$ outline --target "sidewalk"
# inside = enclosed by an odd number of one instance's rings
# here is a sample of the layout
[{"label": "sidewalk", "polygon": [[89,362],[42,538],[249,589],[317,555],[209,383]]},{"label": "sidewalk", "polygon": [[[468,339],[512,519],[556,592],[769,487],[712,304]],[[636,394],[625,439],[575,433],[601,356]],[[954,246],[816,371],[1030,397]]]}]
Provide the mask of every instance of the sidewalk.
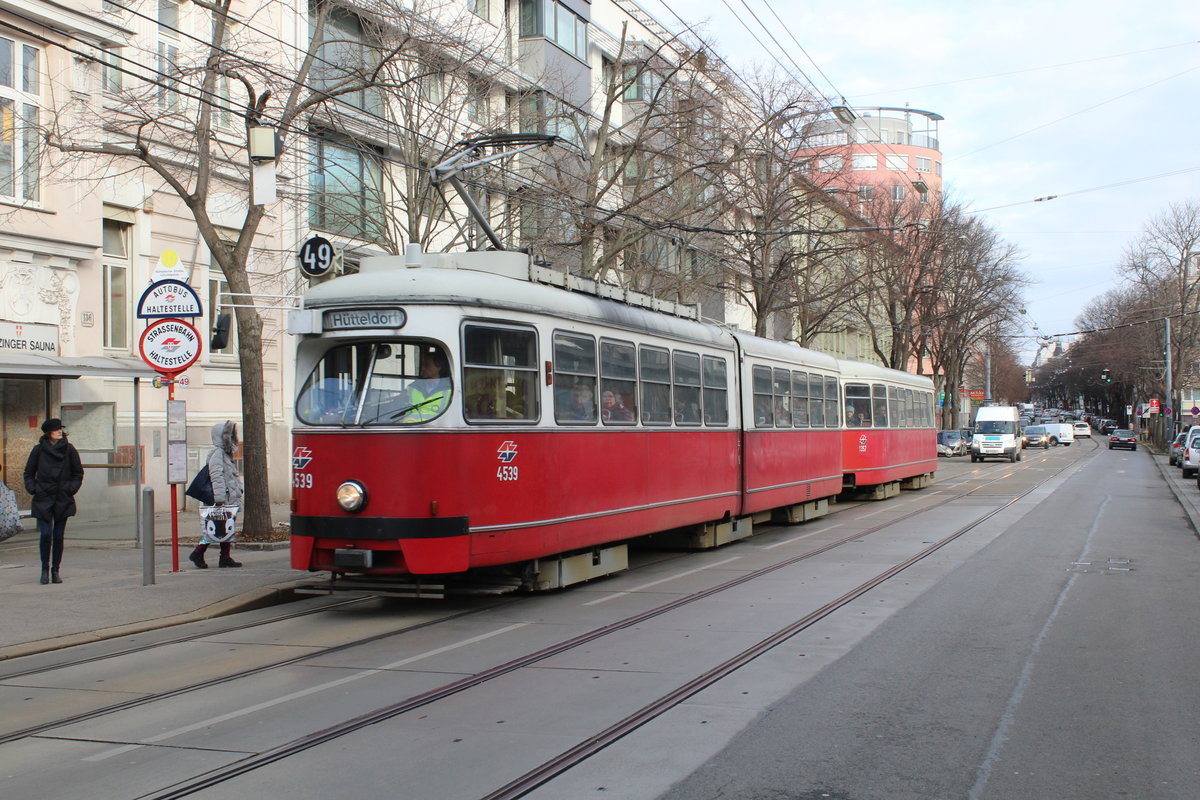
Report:
[{"label": "sidewalk", "polygon": [[1170,465],[1166,454],[1160,455],[1149,452],[1156,463],[1168,486],[1174,494],[1191,522],[1194,531],[1200,538],[1200,489],[1195,478],[1183,479],[1181,468]]},{"label": "sidewalk", "polygon": [[[210,547],[209,570],[198,570],[187,560],[192,544],[179,546],[180,572],[171,573],[170,512],[156,514],[154,584],[143,585],[143,551],[135,545],[127,522],[112,526],[115,539],[102,539],[103,532],[94,524],[81,524],[75,537],[69,521],[61,573],[63,584],[41,585],[37,531],[19,534],[0,545],[0,660],[230,613],[287,599],[291,585],[311,579],[311,575],[291,569],[288,543],[235,544],[234,555],[245,566],[232,569],[217,569],[217,546]],[[195,539],[197,529],[194,510],[179,517],[180,538]],[[271,510],[276,521],[287,520],[287,506],[276,506]]]}]

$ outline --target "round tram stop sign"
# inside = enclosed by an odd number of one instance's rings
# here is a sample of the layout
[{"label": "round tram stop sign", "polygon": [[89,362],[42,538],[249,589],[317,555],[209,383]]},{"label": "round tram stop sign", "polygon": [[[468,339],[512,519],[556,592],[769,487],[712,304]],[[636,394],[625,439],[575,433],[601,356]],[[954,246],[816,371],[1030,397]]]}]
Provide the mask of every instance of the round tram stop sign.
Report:
[{"label": "round tram stop sign", "polygon": [[142,358],[151,368],[167,377],[172,377],[184,371],[198,359],[202,350],[202,341],[199,333],[194,326],[184,320],[172,318],[165,318],[152,321],[142,334],[139,343],[139,351]]}]

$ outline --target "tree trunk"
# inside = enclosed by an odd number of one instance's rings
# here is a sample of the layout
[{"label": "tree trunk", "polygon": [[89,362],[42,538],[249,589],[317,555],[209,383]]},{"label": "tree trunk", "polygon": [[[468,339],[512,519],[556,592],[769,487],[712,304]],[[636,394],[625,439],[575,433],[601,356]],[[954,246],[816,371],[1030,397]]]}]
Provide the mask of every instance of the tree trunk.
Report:
[{"label": "tree trunk", "polygon": [[264,534],[272,528],[267,467],[266,420],[262,358],[262,322],[255,308],[236,308],[239,359],[241,368],[242,436],[245,496],[243,502],[243,530],[247,533]]}]

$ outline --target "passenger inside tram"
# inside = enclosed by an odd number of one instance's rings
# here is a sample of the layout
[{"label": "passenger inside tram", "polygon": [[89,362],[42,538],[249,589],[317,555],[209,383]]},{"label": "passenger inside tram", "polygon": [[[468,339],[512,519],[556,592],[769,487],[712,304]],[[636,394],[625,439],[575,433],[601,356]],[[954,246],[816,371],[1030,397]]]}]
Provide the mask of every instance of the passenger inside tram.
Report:
[{"label": "passenger inside tram", "polygon": [[865,398],[857,399],[847,399],[846,410],[846,423],[848,427],[871,427],[871,415],[870,400]]}]

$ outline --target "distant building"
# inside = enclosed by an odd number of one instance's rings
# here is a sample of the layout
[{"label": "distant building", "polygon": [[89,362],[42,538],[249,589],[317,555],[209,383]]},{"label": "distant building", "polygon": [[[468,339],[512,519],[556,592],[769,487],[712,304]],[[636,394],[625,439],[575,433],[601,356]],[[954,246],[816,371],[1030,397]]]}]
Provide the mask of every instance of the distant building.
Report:
[{"label": "distant building", "polygon": [[807,173],[812,181],[830,193],[840,195],[846,204],[864,216],[871,216],[869,206],[875,201],[886,198],[898,202],[913,200],[935,204],[941,196],[943,176],[938,124],[944,117],[933,112],[904,107],[879,107],[839,111],[840,115],[815,122],[803,149],[797,150],[797,157],[807,161]]}]

